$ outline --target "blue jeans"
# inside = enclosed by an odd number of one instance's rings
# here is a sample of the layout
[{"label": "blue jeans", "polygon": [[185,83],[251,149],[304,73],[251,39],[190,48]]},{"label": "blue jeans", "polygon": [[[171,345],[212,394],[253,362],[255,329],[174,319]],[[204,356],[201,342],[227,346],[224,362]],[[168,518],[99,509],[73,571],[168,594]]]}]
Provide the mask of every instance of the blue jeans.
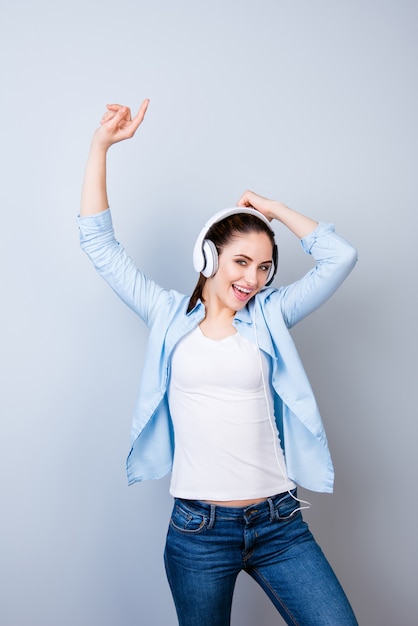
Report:
[{"label": "blue jeans", "polygon": [[332,569],[302,518],[297,501],[288,492],[267,499],[260,504],[239,508],[217,506],[197,501],[176,499],[169,527],[164,557],[167,575],[177,612],[179,626],[229,626],[232,600],[236,578],[241,570],[247,572],[266,592],[287,624],[309,626],[354,626],[357,622],[346,596]]}]

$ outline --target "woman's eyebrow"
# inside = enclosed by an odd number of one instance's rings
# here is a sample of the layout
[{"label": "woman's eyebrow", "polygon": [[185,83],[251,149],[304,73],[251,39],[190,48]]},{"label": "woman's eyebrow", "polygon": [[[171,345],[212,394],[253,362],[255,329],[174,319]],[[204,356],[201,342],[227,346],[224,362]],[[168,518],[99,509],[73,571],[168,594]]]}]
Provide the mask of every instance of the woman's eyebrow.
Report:
[{"label": "woman's eyebrow", "polygon": [[[250,261],[254,261],[252,258],[245,254],[238,253],[238,254],[233,255],[236,257],[240,257]],[[266,264],[268,263],[272,263],[272,259],[271,259],[264,261],[260,262],[260,265]]]}]

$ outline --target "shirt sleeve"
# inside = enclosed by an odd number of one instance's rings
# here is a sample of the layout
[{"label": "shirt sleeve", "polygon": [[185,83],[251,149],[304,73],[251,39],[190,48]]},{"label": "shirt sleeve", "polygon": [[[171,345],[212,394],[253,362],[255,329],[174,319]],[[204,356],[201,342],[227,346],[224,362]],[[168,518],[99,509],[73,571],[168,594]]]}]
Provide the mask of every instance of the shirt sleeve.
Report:
[{"label": "shirt sleeve", "polygon": [[335,233],[335,229],[332,224],[320,223],[314,231],[301,240],[302,247],[307,254],[311,254],[315,258],[316,264],[312,269],[299,280],[287,286],[279,288],[277,293],[280,299],[280,305],[285,322],[288,328],[293,326],[318,308],[331,297],[353,269],[357,261],[357,250],[347,241]]},{"label": "shirt sleeve", "polygon": [[91,216],[78,216],[78,223],[80,234],[80,246],[88,256],[98,272],[122,300],[126,304],[148,325],[152,324],[154,313],[160,302],[167,296],[168,292],[144,275],[137,267],[122,245],[115,238],[110,209]]}]

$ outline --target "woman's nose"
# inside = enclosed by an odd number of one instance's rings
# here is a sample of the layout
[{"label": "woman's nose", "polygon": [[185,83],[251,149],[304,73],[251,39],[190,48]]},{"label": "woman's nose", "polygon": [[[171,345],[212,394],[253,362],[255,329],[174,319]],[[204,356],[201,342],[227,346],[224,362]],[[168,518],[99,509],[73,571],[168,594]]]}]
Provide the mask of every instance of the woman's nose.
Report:
[{"label": "woman's nose", "polygon": [[257,268],[250,266],[246,267],[245,280],[249,285],[255,285],[257,282]]}]

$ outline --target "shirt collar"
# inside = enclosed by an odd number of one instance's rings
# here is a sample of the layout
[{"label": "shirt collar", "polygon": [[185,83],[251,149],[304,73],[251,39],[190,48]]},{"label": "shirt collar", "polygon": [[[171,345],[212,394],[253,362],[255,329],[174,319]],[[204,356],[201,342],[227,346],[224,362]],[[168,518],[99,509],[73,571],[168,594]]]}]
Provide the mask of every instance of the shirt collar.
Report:
[{"label": "shirt collar", "polygon": [[[252,317],[248,304],[243,309],[239,310],[235,315],[234,319],[248,324],[252,324]],[[190,310],[187,314],[187,316],[192,316],[198,313],[203,307],[204,310],[204,305],[199,298],[196,304],[193,309]]]},{"label": "shirt collar", "polygon": [[192,316],[202,309],[204,306],[201,300],[199,298],[195,306],[191,310],[186,313],[187,316]]},{"label": "shirt collar", "polygon": [[252,324],[252,318],[250,310],[248,305],[247,304],[244,308],[236,312],[234,320],[235,319],[248,324]]}]

